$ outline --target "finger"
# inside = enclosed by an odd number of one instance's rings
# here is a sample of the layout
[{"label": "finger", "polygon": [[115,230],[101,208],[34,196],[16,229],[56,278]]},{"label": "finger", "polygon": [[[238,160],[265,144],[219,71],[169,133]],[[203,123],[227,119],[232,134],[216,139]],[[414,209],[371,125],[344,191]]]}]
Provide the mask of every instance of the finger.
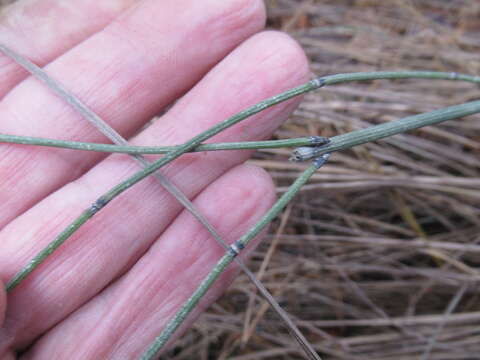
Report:
[{"label": "finger", "polygon": [[[0,328],[2,328],[3,327],[4,317],[6,309],[7,304],[6,297],[5,288],[4,284],[0,280]],[[11,360],[15,359],[13,353],[6,348],[2,348],[1,344],[0,346],[0,358],[3,360]]]},{"label": "finger", "polygon": [[[101,1],[93,0],[64,1],[58,0],[33,0],[27,1],[23,0],[16,2],[4,10],[0,15],[0,43],[12,48],[41,67],[47,64],[57,57],[104,27],[137,0],[105,0]],[[0,99],[19,82],[27,77],[27,72],[7,57],[0,55]]]},{"label": "finger", "polygon": [[[207,231],[184,211],[132,269],[99,295],[70,316],[63,322],[44,336],[33,348],[27,359],[40,359],[48,357],[62,358],[69,354],[69,358],[82,359],[92,358],[113,359],[130,359],[137,358],[160,331],[183,303],[187,299],[224,253],[223,249],[216,244]],[[212,184],[195,200],[195,204],[220,232],[229,243],[235,241],[263,215],[273,202],[275,196],[274,187],[268,174],[261,169],[244,165],[232,169]],[[182,328],[184,329],[210,304],[225,290],[237,272],[236,266],[232,265],[219,279]],[[83,339],[81,350],[72,351],[79,339]]]},{"label": "finger", "polygon": [[[46,69],[52,76],[59,79],[121,134],[127,137],[140,128],[163,107],[192,85],[210,68],[238,44],[263,26],[264,18],[263,3],[259,0],[206,0],[201,2],[194,0],[145,0],[118,18],[106,28],[51,63]],[[102,158],[99,154],[2,144],[0,150],[0,227],[62,185],[76,178]],[[98,142],[105,141],[103,135],[45,87],[34,79],[28,79],[11,91],[0,104],[0,132],[7,133]]]},{"label": "finger", "polygon": [[[145,179],[113,202],[98,214],[18,287],[10,295],[12,304],[7,315],[16,316],[7,330],[16,336],[16,344],[22,346],[93,296],[110,282],[130,268],[171,222],[181,210],[181,206],[161,188],[154,179]],[[163,118],[144,131],[135,141],[179,142],[241,110],[245,107],[285,89],[304,82],[309,70],[302,50],[291,38],[279,33],[267,32],[252,37],[233,52],[217,66]],[[7,280],[45,246],[85,208],[99,196],[138,168],[125,155],[115,155],[108,158],[79,179],[48,197],[6,227],[0,234],[0,250],[1,278]],[[247,159],[250,152],[240,151],[189,155],[179,159],[164,171],[191,199],[224,172]],[[251,127],[239,126],[216,136],[219,141],[229,138],[254,139],[268,136],[286,117],[298,101],[280,105],[258,114],[247,122]],[[222,94],[221,102],[212,98],[212,94]]]}]

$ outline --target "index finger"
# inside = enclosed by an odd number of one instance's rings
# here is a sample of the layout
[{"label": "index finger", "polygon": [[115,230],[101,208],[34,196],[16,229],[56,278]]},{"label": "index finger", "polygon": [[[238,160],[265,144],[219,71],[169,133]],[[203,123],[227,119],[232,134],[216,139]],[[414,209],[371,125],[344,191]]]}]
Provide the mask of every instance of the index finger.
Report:
[{"label": "index finger", "polygon": [[[41,67],[47,64],[68,50],[103,28],[122,12],[138,0],[82,0],[70,1],[48,0],[36,0],[30,1],[20,0],[0,10],[0,43],[14,49]],[[0,56],[0,99],[6,95],[13,87],[27,77],[28,73],[10,59],[4,56]]]}]

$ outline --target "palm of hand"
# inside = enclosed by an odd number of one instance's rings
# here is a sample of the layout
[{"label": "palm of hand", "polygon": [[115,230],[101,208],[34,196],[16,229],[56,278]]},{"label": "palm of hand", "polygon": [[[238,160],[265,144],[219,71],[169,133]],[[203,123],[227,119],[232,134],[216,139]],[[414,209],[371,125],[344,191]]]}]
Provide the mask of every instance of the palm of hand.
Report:
[{"label": "palm of hand", "polygon": [[[253,35],[262,28],[265,16],[262,1],[203,1],[185,0],[151,1],[113,0],[102,2],[87,0],[70,3],[54,0],[16,3],[0,20],[0,41],[29,57],[83,100],[126,138],[135,135],[131,143],[144,145],[177,144],[261,99],[303,82],[308,74],[304,55],[297,45],[283,34],[268,32]],[[5,318],[0,333],[0,357],[13,359],[15,351],[29,348],[24,357],[34,359],[134,358],[140,354],[215,263],[223,251],[209,237],[207,232],[152,178],[148,178],[116,199],[83,228],[7,297],[0,291],[0,319]],[[0,144],[0,280],[6,282],[90,203],[107,190],[138,169],[138,165],[125,155],[104,156],[99,154]],[[165,168],[164,174],[190,197],[228,242],[234,241],[266,211],[275,197],[270,177],[260,169],[242,164],[251,153],[244,151],[186,155]],[[13,63],[2,58],[0,69],[0,132],[95,142],[106,142],[101,134],[41,84],[30,78]],[[295,106],[295,102],[286,102],[214,137],[214,141],[252,140],[268,137]],[[213,288],[202,309],[225,289],[235,272],[233,267]],[[147,121],[188,90],[187,94],[149,128],[140,131]],[[38,15],[49,8],[48,17]]]}]

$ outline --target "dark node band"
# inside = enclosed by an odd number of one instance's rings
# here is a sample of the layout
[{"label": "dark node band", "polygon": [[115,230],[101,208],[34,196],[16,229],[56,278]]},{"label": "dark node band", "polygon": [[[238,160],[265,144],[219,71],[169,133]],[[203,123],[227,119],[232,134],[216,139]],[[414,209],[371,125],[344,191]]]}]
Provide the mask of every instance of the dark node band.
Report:
[{"label": "dark node band", "polygon": [[324,86],[326,84],[325,80],[321,77],[314,78],[316,79],[311,80],[311,82],[316,88],[320,88]]},{"label": "dark node band", "polygon": [[323,166],[328,160],[331,154],[332,153],[326,153],[324,154],[323,154],[319,157],[313,160],[313,162],[317,168],[317,169]]},{"label": "dark node band", "polygon": [[228,252],[230,256],[234,257],[238,255],[245,247],[246,246],[242,243],[238,241],[235,242],[229,246]]},{"label": "dark node band", "polygon": [[92,213],[96,213],[97,212],[105,206],[108,202],[102,197],[101,197],[98,199],[91,205],[90,210]]},{"label": "dark node band", "polygon": [[321,136],[311,136],[310,139],[311,145],[320,146],[322,146],[330,143],[331,142],[330,138]]}]

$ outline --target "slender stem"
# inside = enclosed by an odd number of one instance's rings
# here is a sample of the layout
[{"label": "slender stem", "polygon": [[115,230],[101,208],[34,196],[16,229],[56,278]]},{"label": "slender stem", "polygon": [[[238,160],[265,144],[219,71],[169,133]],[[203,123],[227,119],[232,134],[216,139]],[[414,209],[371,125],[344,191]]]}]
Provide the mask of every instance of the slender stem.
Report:
[{"label": "slender stem", "polygon": [[[263,105],[256,105],[232,117],[195,137],[190,141],[177,147],[174,151],[169,152],[163,157],[113,188],[97,200],[91,207],[97,210],[88,218],[84,220],[84,214],[89,213],[89,209],[86,210],[48,245],[48,247],[35,256],[28,265],[21,269],[7,285],[7,291],[11,291],[50,254],[71,236],[78,227],[85,222],[114,198],[142,179],[154,172],[159,168],[199,145],[205,140],[226,128],[265,108],[273,105],[279,98],[278,96],[266,100]],[[355,131],[331,138],[331,142],[315,150],[317,154],[336,151],[352,147],[367,142],[393,135],[411,129],[480,112],[480,100],[468,103],[449,107],[422,114],[409,117],[368,128]],[[293,89],[288,95],[282,97],[294,96],[300,91],[304,91],[304,86]]]},{"label": "slender stem", "polygon": [[[179,146],[129,146],[70,141],[24,136],[0,134],[0,143],[11,143],[27,145],[43,146],[79,150],[114,153],[139,154],[163,154],[178,149]],[[191,150],[195,152],[229,150],[262,149],[291,147],[310,146],[319,145],[323,144],[322,137],[314,136],[306,137],[289,139],[262,141],[239,142],[202,144]]]},{"label": "slender stem", "polygon": [[[111,127],[92,110],[73,94],[68,91],[63,85],[48,75],[45,71],[29,61],[29,60],[0,44],[0,52],[2,51],[12,58],[38,79],[46,83],[47,86],[67,102],[95,126],[116,145],[129,146],[128,142],[116,131]],[[239,258],[235,258],[235,261],[255,285],[279,316],[285,323],[290,332],[311,360],[320,360],[316,352],[293,322],[268,291]],[[216,230],[180,189],[179,189],[158,171],[152,174],[168,192],[176,198],[210,233],[215,240],[224,248],[229,248]],[[151,163],[140,154],[129,154],[145,168]],[[310,138],[311,142],[310,145],[319,145],[324,143],[329,140],[318,136]]]},{"label": "slender stem", "polygon": [[316,157],[324,153],[328,153],[350,148],[354,146],[377,140],[418,128],[474,114],[480,112],[480,100],[460,104],[420,114],[407,117],[397,120],[335,136],[330,138],[330,142],[324,146],[316,147],[299,148],[294,150],[292,156],[291,160],[301,161]]},{"label": "slender stem", "polygon": [[348,73],[324,76],[316,79],[324,82],[324,85],[332,85],[346,82],[357,81],[362,81],[384,79],[407,79],[418,78],[442,80],[450,80],[463,81],[475,83],[480,83],[480,76],[473,76],[465,74],[461,74],[454,72],[419,71],[380,71],[378,72],[368,72]]},{"label": "slender stem", "polygon": [[[183,154],[197,147],[206,140],[227,128],[265,109],[299,95],[326,85],[358,80],[372,80],[382,78],[423,78],[460,80],[474,82],[480,82],[480,78],[452,73],[420,72],[377,72],[367,73],[339,74],[316,79],[281,94],[274,96],[243,111],[218,124],[193,138],[188,142],[175,148],[163,157],[113,188],[101,197],[90,207],[82,212],[82,214],[63,231],[25,267],[19,271],[7,285],[7,291],[11,291],[39,265],[74,233],[77,229],[114,198],[133,185]],[[438,118],[432,117],[432,113],[417,115],[426,117],[416,118],[421,122],[415,125],[409,124],[413,117],[409,117],[410,121],[403,120],[404,124],[395,125],[394,122],[378,125],[371,135],[369,129],[365,129],[335,137],[331,144],[319,148],[319,154],[344,149],[363,143],[388,136],[414,128],[471,114],[479,111],[478,102],[472,102],[445,109],[436,111]],[[231,259],[224,265],[227,266]],[[443,120],[439,118],[443,116]]]},{"label": "slender stem", "polygon": [[50,255],[58,248],[64,240],[61,239],[66,239],[69,237],[93,216],[96,212],[94,206],[93,206],[83,211],[81,215],[75,220],[75,222],[68,226],[60,235],[38,254],[9,281],[6,286],[6,291],[8,292],[12,290],[35,269]]},{"label": "slender stem", "polygon": [[[200,284],[192,295],[186,301],[174,316],[167,324],[162,332],[154,341],[143,355],[141,360],[150,360],[154,358],[158,352],[167,342],[189,314],[194,308],[225,269],[233,260],[238,255],[238,251],[227,251]],[[317,160],[313,161],[311,165],[305,170],[282,196],[262,218],[259,222],[252,227],[248,232],[235,242],[237,248],[241,249],[247,245],[256,235],[279,214],[314,173],[318,168],[322,166],[328,157],[325,156]]]},{"label": "slender stem", "polygon": [[[305,84],[264,101],[229,119],[215,127],[195,137],[187,143],[171,151],[165,158],[149,166],[146,160],[140,157],[137,153],[133,153],[136,159],[146,166],[144,170],[116,187],[100,198],[90,207],[84,211],[81,215],[19,273],[7,285],[7,291],[12,289],[82,225],[116,196],[127,189],[138,181],[153,173],[159,168],[184,153],[193,149],[202,142],[202,135],[205,140],[239,121],[260,111],[290,98],[326,85],[356,80],[392,79],[397,78],[422,78],[460,80],[478,82],[480,78],[453,73],[421,72],[378,72],[370,73],[341,74],[315,79]],[[41,69],[37,67],[26,59],[15,53],[0,43],[0,51],[14,59],[18,63],[30,71],[79,111],[85,117],[119,145],[128,145],[125,140],[94,113]],[[179,199],[178,191],[173,191],[174,196],[184,205],[185,200]],[[192,207],[191,212],[198,217],[202,217]],[[168,183],[165,178],[162,183],[168,190]]]},{"label": "slender stem", "polygon": [[323,83],[313,80],[312,81],[265,100],[229,118],[194,137],[189,141],[179,146],[174,150],[167,153],[161,158],[138,172],[126,180],[115,186],[99,198],[92,206],[87,209],[51,242],[46,248],[41,250],[38,254],[7,283],[6,288],[7,292],[11,291],[37,267],[52,253],[68,239],[79,227],[116,197],[135,184],[185,153],[195,148],[205,141],[229,127],[249,117],[274,105],[287,100],[311,90],[321,87]]},{"label": "slender stem", "polygon": [[[311,166],[306,170],[260,221],[235,243],[237,248],[242,249],[268,224],[273,220],[313,174],[326,160],[331,151],[336,151],[348,148],[367,142],[372,141],[416,128],[480,112],[480,101],[453,106],[423,114],[413,116],[349,133],[331,138],[331,143],[315,148],[310,148],[312,153],[323,154],[323,163],[317,158]],[[193,294],[182,306],[166,326],[160,335],[156,338],[141,359],[152,359],[167,342],[176,330],[222,272],[229,264],[237,253],[228,251],[219,261],[210,274],[206,277]]]}]

